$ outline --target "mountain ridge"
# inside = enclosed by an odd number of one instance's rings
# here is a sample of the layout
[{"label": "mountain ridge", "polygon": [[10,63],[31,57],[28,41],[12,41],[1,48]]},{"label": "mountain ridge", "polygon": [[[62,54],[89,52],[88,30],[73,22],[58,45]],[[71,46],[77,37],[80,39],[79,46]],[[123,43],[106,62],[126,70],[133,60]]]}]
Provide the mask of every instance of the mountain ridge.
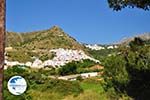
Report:
[{"label": "mountain ridge", "polygon": [[48,49],[59,48],[63,48],[80,49],[84,49],[84,46],[80,44],[80,43],[75,40],[77,39],[75,39],[66,33],[60,28],[58,26],[54,26],[51,28],[46,30],[31,32],[22,33],[8,32],[6,34],[6,47],[12,46],[13,47],[23,47],[29,49]]},{"label": "mountain ridge", "polygon": [[123,38],[120,42],[119,40],[118,44],[127,45],[132,41],[135,39],[133,38],[137,38],[135,37],[140,38],[145,41],[148,40],[150,40],[150,32],[146,32],[148,33],[139,34],[131,37]]},{"label": "mountain ridge", "polygon": [[[57,49],[61,48],[66,49],[78,50],[82,50],[85,51],[85,49],[84,45],[83,45],[78,42],[74,38],[70,36],[66,33],[60,28],[58,26],[54,26],[51,28],[46,30],[31,32],[22,33],[8,32],[6,34],[6,55],[8,60],[11,61],[18,61],[22,62],[31,61],[35,60],[32,58],[38,58],[42,60],[52,59],[54,56],[54,54],[50,52],[48,52],[52,49]],[[12,48],[9,48],[10,47]]]}]

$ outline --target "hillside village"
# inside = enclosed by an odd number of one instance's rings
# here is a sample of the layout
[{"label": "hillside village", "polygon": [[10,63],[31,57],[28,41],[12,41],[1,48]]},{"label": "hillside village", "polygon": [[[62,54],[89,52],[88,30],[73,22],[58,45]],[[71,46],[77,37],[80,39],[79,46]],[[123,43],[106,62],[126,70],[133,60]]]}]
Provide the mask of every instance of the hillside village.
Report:
[{"label": "hillside village", "polygon": [[[2,42],[0,48],[2,48],[0,54],[2,55],[1,62],[1,69],[0,78],[1,84],[0,89],[1,91],[0,100],[76,100],[150,100],[150,30],[149,26],[150,20],[150,0],[67,0],[15,0],[1,0],[0,2],[1,12],[1,22],[0,26],[2,31],[0,37]],[[47,28],[52,25],[55,25],[49,28]],[[58,24],[58,26],[53,24]]]},{"label": "hillside village", "polygon": [[[99,58],[98,60],[91,57],[90,56],[92,55],[88,55],[85,52],[87,48],[91,50],[111,50],[119,48],[117,47],[119,46],[114,44],[110,45],[102,45],[92,44],[94,45],[88,44],[82,44],[78,42],[73,38],[67,34],[60,28],[57,26],[53,26],[53,27],[47,30],[34,32],[28,33],[23,33],[7,32],[6,45],[5,52],[6,56],[5,57],[5,69],[7,69],[9,67],[16,66],[14,65],[28,66],[32,68],[44,68],[48,67],[55,68],[62,66],[63,66],[68,63],[74,61],[80,61],[86,59],[88,59],[97,63],[100,63]],[[43,61],[39,56],[40,55],[44,55],[45,53],[49,54],[53,53],[54,55],[55,56],[51,59],[49,58]],[[32,55],[32,56],[28,54],[29,51],[31,55],[33,52],[33,50],[35,54],[37,52],[36,56]],[[11,53],[12,54],[16,54],[14,56],[10,55],[6,55]],[[40,52],[43,51],[47,51],[43,53]],[[15,59],[17,58],[18,56],[18,60],[14,60]],[[25,62],[24,59],[26,56],[26,60]],[[13,59],[12,61],[10,58],[14,58]],[[21,59],[22,59],[24,60],[19,61]],[[31,58],[32,59],[34,60],[31,61]],[[38,57],[37,54],[38,54],[39,54]],[[21,52],[20,54],[18,53]]]},{"label": "hillside village", "polygon": [[[4,78],[5,84],[11,76],[16,75],[20,75],[24,77],[27,81],[29,85],[28,94],[26,95],[31,95],[39,92],[38,96],[42,94],[50,94],[50,98],[52,96],[51,93],[59,93],[53,96],[58,96],[58,94],[65,93],[70,96],[70,93],[76,93],[72,96],[75,96],[78,91],[81,96],[83,92],[88,98],[93,95],[93,99],[96,93],[101,96],[99,90],[107,96],[112,93],[115,97],[117,93],[114,88],[108,86],[114,85],[116,88],[116,82],[120,84],[119,87],[130,79],[128,76],[130,74],[127,69],[127,67],[132,68],[133,64],[138,69],[142,69],[141,66],[143,67],[143,63],[146,66],[144,70],[141,78],[136,78],[136,82],[138,87],[143,86],[145,90],[145,83],[148,83],[147,86],[149,86],[149,81],[147,82],[148,78],[143,85],[138,83],[142,83],[145,78],[145,69],[149,68],[149,54],[150,56],[149,49],[149,45],[150,41],[145,41],[145,45],[140,46],[136,45],[136,41],[127,42],[124,48],[133,56],[127,56],[131,63],[124,60],[124,50],[119,50],[122,44],[103,45],[93,44],[95,45],[87,44],[82,44],[78,42],[73,38],[67,34],[64,33],[60,28],[55,26],[51,29],[46,30],[42,31],[27,33],[15,33],[9,32],[7,38],[7,44],[5,50],[5,59],[4,74],[5,72]],[[137,52],[132,51],[133,48],[129,49],[129,43],[133,43],[131,44],[135,47],[140,47],[136,48]],[[112,92],[104,92],[106,88]],[[141,60],[137,60],[138,64],[134,62],[137,58]],[[91,91],[91,94],[87,94],[86,90],[87,91]],[[131,66],[126,67],[126,62]],[[138,42],[142,42],[137,37]],[[134,73],[138,76],[140,73]],[[106,100],[104,99],[98,99],[96,100]],[[83,100],[86,99],[84,95]],[[8,99],[11,100],[17,100],[15,99]],[[144,57],[144,60],[140,57]],[[4,85],[6,89],[7,85]],[[35,95],[31,96],[35,98]],[[60,100],[65,100],[63,99],[57,99]],[[22,98],[18,100],[23,100]]]},{"label": "hillside village", "polygon": [[[38,69],[45,68],[43,69],[50,68],[60,68],[68,63],[72,62],[73,61],[81,61],[87,59],[88,59],[95,62],[95,63],[99,64],[101,63],[100,61],[93,58],[85,54],[84,51],[80,50],[76,50],[60,48],[58,49],[52,49],[48,52],[52,53],[51,52],[55,54],[54,58],[52,59],[47,60],[43,61],[38,58],[34,58],[36,59],[32,62],[28,61],[29,62],[24,63],[17,61],[10,61],[6,59],[5,60],[5,64],[4,68],[5,70],[9,68],[9,67],[18,66],[18,65],[21,66],[27,66],[34,69]],[[58,76],[47,76],[50,78],[64,80],[74,81],[77,80],[78,77],[82,77],[82,79],[86,79],[87,78],[99,76],[101,75],[100,72],[87,72],[89,73],[85,73],[70,75],[62,76],[56,77]],[[98,65],[94,65],[96,66],[91,67],[91,69],[95,67],[97,68],[95,69],[99,69],[100,67],[100,70],[104,68],[103,67]],[[10,47],[7,47],[4,49],[8,50],[12,50],[14,48]],[[7,56],[4,57],[7,58]]]},{"label": "hillside village", "polygon": [[[38,58],[36,58],[33,62],[29,62],[23,63],[16,61],[9,61],[6,59],[5,62],[5,69],[7,69],[7,67],[11,67],[17,65],[28,66],[32,68],[43,68],[49,66],[53,67],[54,68],[62,66],[66,64],[67,63],[74,61],[78,61],[82,60],[87,59],[91,60],[97,63],[100,63],[100,61],[93,58],[87,55],[81,50],[76,50],[66,49],[61,48],[57,49],[53,49],[48,52],[53,52],[55,53],[55,57],[54,58],[50,60],[51,59],[44,61],[42,61]],[[4,57],[6,58],[8,57]]]},{"label": "hillside village", "polygon": [[[43,68],[47,67],[56,68],[62,66],[63,66],[68,63],[74,61],[80,61],[86,59],[88,59],[97,63],[100,63],[100,61],[91,57],[86,51],[86,47],[82,44],[78,42],[72,37],[70,36],[66,33],[59,27],[58,26],[54,26],[51,28],[46,30],[33,32],[26,33],[22,33],[8,32],[5,34],[7,35],[6,39],[5,58],[5,69],[7,69],[9,67],[16,66],[14,65],[28,66],[32,68]],[[41,56],[47,57],[45,60],[41,59]],[[50,57],[48,56],[52,54],[54,54],[54,57]]]},{"label": "hillside village", "polygon": [[90,49],[93,50],[97,50],[110,49],[115,49],[119,47],[116,45],[103,46],[100,46],[96,44],[92,45],[90,44],[86,44],[85,46]]}]

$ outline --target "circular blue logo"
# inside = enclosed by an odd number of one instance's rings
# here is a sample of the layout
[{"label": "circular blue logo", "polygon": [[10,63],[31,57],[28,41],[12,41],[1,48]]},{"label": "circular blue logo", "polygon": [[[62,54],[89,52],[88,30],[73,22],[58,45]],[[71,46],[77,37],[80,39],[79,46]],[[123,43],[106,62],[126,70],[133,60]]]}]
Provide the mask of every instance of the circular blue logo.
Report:
[{"label": "circular blue logo", "polygon": [[27,84],[24,78],[20,76],[14,76],[10,78],[7,85],[8,86],[8,90],[13,94],[15,95],[19,95],[23,94],[26,90],[27,86]]}]

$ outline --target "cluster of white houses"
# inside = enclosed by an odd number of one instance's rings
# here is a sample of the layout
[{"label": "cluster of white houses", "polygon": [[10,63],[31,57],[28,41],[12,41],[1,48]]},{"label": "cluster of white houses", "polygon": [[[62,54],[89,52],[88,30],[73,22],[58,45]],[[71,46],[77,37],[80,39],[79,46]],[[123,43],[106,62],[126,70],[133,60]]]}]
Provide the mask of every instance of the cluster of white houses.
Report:
[{"label": "cluster of white houses", "polygon": [[91,49],[92,50],[96,50],[109,49],[114,49],[119,47],[116,45],[111,45],[106,47],[97,45],[98,44],[91,45],[87,44],[89,45],[85,45],[86,47]]},{"label": "cluster of white houses", "polygon": [[81,50],[76,50],[66,49],[61,48],[57,49],[53,49],[49,51],[51,52],[55,52],[56,55],[55,56],[53,59],[50,59],[42,62],[40,59],[36,58],[35,61],[31,62],[21,63],[17,61],[11,61],[5,60],[5,67],[3,68],[7,69],[9,67],[16,65],[23,65],[28,66],[32,68],[43,68],[47,66],[51,66],[55,68],[55,67],[59,67],[65,65],[67,63],[74,61],[78,61],[86,59],[88,59],[98,63],[100,63],[99,60],[97,60],[87,55]]}]

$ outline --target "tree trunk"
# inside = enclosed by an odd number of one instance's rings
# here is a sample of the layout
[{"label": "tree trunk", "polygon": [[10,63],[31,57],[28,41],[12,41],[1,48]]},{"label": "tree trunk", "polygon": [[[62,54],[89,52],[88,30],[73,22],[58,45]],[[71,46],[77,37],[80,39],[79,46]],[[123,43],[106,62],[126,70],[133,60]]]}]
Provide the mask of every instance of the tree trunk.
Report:
[{"label": "tree trunk", "polygon": [[3,90],[3,74],[4,60],[4,56],[5,42],[5,0],[0,0],[0,100],[3,100],[3,92],[2,94]]}]

